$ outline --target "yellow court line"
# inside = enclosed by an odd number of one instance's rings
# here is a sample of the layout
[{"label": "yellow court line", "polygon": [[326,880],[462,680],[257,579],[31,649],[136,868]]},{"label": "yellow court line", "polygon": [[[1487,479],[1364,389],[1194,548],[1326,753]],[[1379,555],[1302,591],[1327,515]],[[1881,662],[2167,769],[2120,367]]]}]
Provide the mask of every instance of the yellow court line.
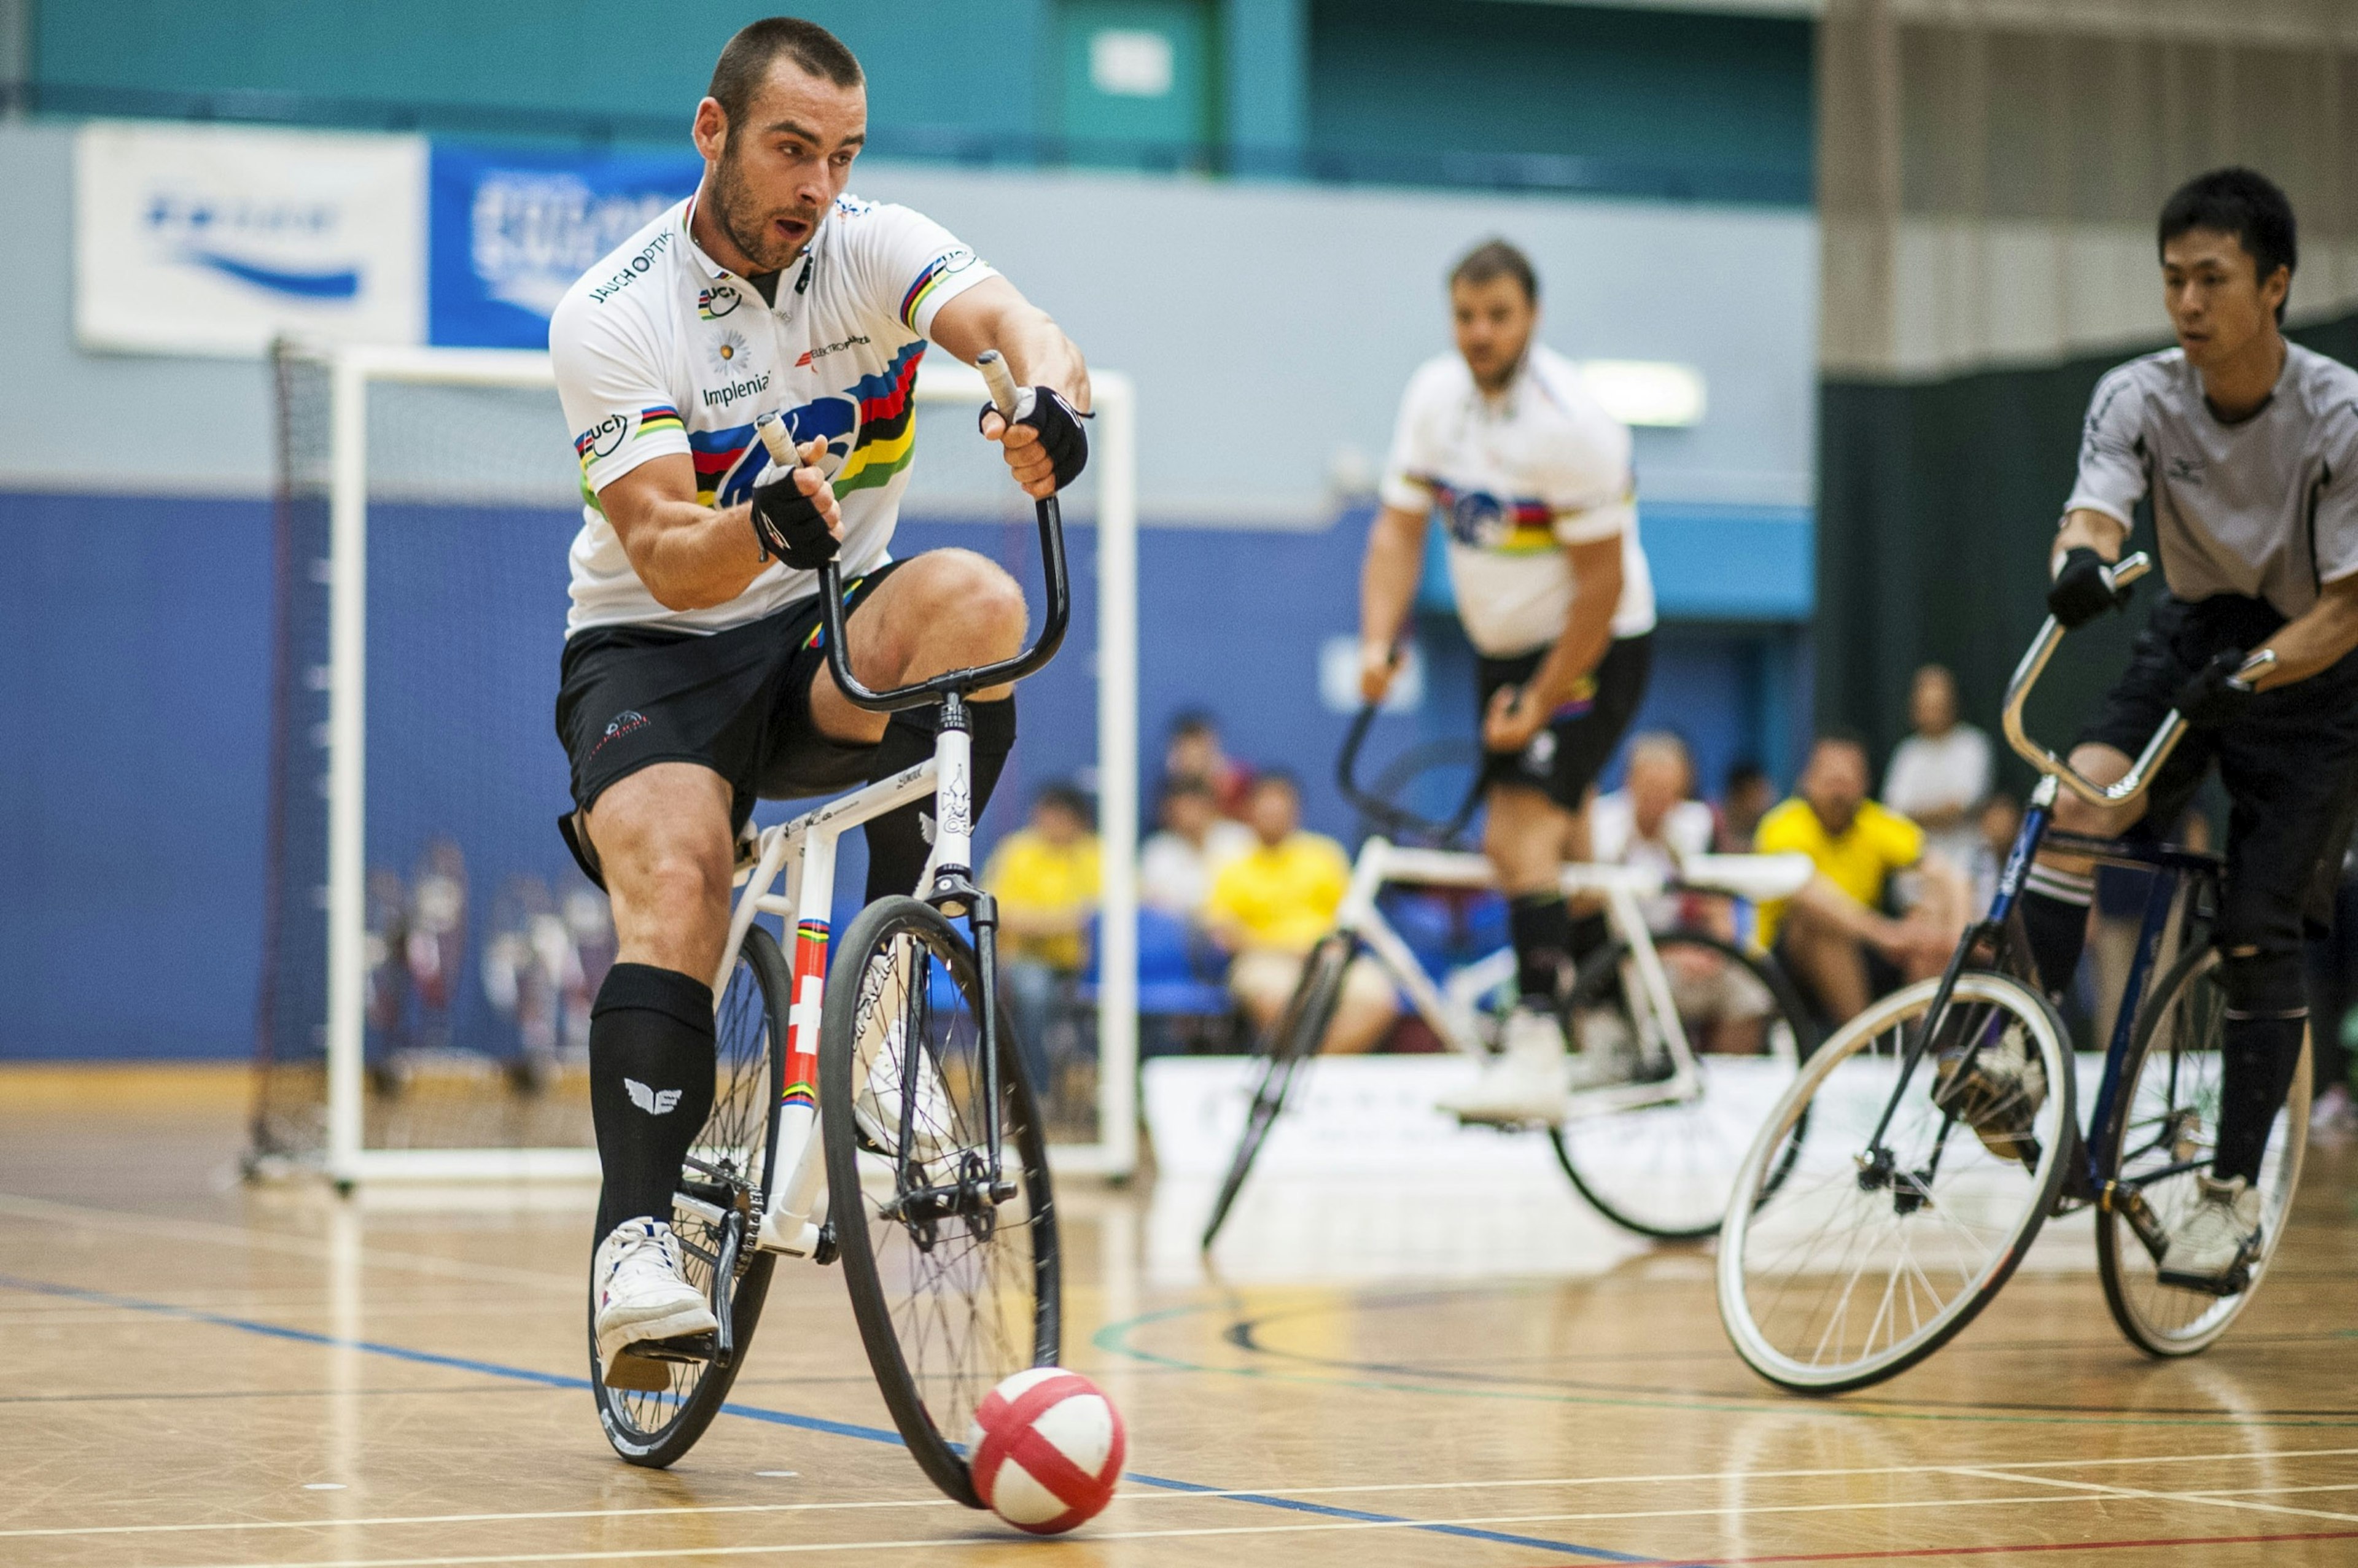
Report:
[{"label": "yellow court line", "polygon": [[[2049,1493],[2020,1498],[1920,1500],[1896,1504],[1838,1502],[1755,1509],[1727,1508],[1632,1512],[1486,1516],[1449,1519],[1384,1520],[1328,1520],[1320,1522],[1118,1531],[1092,1530],[1073,1543],[1377,1530],[1428,1530],[1435,1527],[1487,1529],[1494,1526],[1616,1521],[1777,1513],[1853,1512],[1977,1506],[2035,1506],[2104,1500],[2095,1497]],[[303,1562],[188,1564],[180,1568],[474,1568],[478,1565],[632,1561],[795,1554],[823,1552],[934,1551],[962,1547],[1005,1548],[1022,1544],[1012,1537],[995,1534],[873,1541],[803,1542],[692,1548],[678,1547],[424,1557],[319,1559]],[[1515,1541],[1481,1542],[1513,1549]]]},{"label": "yellow court line", "polygon": [[[1938,1473],[1975,1476],[1985,1479],[2007,1479],[2066,1489],[2093,1498],[2194,1504],[2344,1522],[2358,1522],[2358,1514],[2314,1509],[2190,1492],[2174,1493],[2045,1476],[2011,1475],[1966,1467],[1941,1466]],[[2268,1495],[2277,1488],[2252,1488],[2247,1495]]]},{"label": "yellow court line", "polygon": [[[1967,1468],[1913,1465],[1826,1467],[1585,1476],[1249,1487],[1178,1491],[1132,1487],[1117,1496],[1116,1503],[1213,1500],[1243,1497],[1302,1498],[1439,1490],[1595,1487],[1856,1477],[1900,1474],[1953,1474],[2056,1486],[2046,1477],[2006,1474],[2024,1469],[2158,1464],[2280,1461],[2358,1455],[2358,1448],[2323,1449],[2002,1462]],[[0,1529],[0,1538],[391,1527],[466,1523],[525,1522],[557,1519],[827,1511],[953,1506],[944,1498],[847,1502],[752,1505],[683,1505],[657,1508],[576,1509],[290,1520]],[[2172,1499],[2358,1489],[2358,1483],[2163,1493],[2118,1488],[2123,1494]],[[1745,1509],[1666,1510],[1670,1518],[1688,1513],[1788,1511],[1785,1507],[1763,1505]],[[1651,1511],[1645,1514],[1532,1515],[1536,1519],[1663,1517]],[[1911,1502],[1844,1506],[1909,1507],[1935,1505]]]}]

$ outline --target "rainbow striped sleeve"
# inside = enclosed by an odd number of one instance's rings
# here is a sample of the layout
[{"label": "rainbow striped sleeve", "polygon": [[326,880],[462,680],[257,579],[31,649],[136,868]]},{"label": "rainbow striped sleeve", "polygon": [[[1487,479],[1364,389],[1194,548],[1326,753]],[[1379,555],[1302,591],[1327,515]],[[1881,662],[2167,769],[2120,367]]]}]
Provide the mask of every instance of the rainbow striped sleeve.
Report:
[{"label": "rainbow striped sleeve", "polygon": [[638,428],[634,435],[633,439],[664,431],[681,431],[684,427],[681,417],[673,406],[666,405],[649,406],[642,411]]},{"label": "rainbow striped sleeve", "polygon": [[922,271],[905,294],[900,308],[900,319],[912,331],[916,330],[915,317],[928,297],[944,276],[953,257],[948,254],[936,258]]}]

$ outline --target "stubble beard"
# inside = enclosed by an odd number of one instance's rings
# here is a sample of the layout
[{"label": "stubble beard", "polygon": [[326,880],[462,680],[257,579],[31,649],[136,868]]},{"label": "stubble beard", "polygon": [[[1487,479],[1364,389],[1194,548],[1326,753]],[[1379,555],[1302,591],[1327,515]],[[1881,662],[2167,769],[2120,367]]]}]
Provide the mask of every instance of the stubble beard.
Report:
[{"label": "stubble beard", "polygon": [[810,224],[810,234],[815,238],[818,215],[791,209],[781,211],[766,209],[749,189],[731,150],[725,148],[718,168],[715,190],[716,219],[733,246],[752,264],[753,273],[780,272],[800,255],[808,243],[792,244],[773,238],[768,224],[773,216],[798,217]]}]

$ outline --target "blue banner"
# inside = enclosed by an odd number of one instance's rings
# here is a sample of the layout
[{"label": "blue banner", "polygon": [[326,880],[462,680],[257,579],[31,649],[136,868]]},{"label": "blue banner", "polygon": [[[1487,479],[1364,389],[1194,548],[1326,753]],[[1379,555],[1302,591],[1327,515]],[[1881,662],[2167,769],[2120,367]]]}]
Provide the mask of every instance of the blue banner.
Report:
[{"label": "blue banner", "polygon": [[428,258],[428,341],[444,346],[546,349],[549,315],[570,285],[608,252],[695,189],[705,167],[696,155],[596,155],[551,150],[482,147],[436,141],[431,147]]}]

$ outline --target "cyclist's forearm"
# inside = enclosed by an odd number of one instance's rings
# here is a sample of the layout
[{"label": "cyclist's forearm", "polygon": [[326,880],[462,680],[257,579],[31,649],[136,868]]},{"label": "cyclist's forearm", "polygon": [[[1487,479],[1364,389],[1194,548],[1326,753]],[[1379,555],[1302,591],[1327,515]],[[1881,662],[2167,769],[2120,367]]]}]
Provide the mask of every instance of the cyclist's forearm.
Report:
[{"label": "cyclist's forearm", "polygon": [[2110,514],[2082,507],[2068,514],[2056,536],[2050,555],[2050,568],[2074,547],[2093,548],[2108,564],[2119,558],[2128,530]]},{"label": "cyclist's forearm", "polygon": [[2254,676],[2252,685],[2260,690],[2298,682],[2331,666],[2358,645],[2358,577],[2351,577],[2325,585],[2316,604],[2283,627],[2253,653],[2274,652],[2277,663]]},{"label": "cyclist's forearm", "polygon": [[1388,648],[1396,644],[1404,628],[1420,578],[1427,515],[1387,505],[1381,509],[1371,526],[1362,571],[1360,626],[1363,644]]},{"label": "cyclist's forearm", "polygon": [[672,501],[644,502],[632,525],[621,535],[633,570],[657,601],[671,611],[687,611],[723,604],[738,597],[769,564],[758,548],[747,504],[717,511],[693,503]]},{"label": "cyclist's forearm", "polygon": [[1883,949],[1897,940],[1898,924],[1863,904],[1823,874],[1818,874],[1791,898],[1792,908],[1816,917],[1851,938]]}]

